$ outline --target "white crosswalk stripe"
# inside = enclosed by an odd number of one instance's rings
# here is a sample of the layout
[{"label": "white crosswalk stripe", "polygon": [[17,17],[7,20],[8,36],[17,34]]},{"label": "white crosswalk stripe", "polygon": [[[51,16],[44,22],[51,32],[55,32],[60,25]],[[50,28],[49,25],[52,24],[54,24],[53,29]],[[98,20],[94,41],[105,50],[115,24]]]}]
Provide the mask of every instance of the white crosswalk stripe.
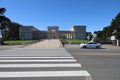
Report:
[{"label": "white crosswalk stripe", "polygon": [[0,77],[57,77],[70,76],[90,76],[90,74],[86,71],[31,71],[33,72],[30,71],[28,72],[0,72]]},{"label": "white crosswalk stripe", "polygon": [[[40,68],[50,67],[52,68],[56,67],[61,68],[68,67],[68,68],[72,67],[72,68],[76,67],[80,67],[78,68],[82,67],[80,63],[77,63],[75,59],[72,57],[0,57],[0,62],[4,63],[5,62],[9,62],[5,64],[0,64],[0,68],[7,68],[5,69],[10,68],[37,68],[35,67]],[[6,78],[21,77],[61,77],[68,76],[66,77],[75,76],[73,77],[78,76],[87,76],[87,77],[91,75],[85,70],[74,70],[64,71],[60,70],[62,71],[58,71],[54,70],[56,71],[17,71],[19,72],[15,71],[10,71],[6,72],[8,71],[3,72],[5,71],[0,72],[0,78]],[[49,62],[49,64],[43,63],[45,64],[41,63],[37,63],[33,64],[35,62]],[[18,62],[23,62],[27,63],[28,64],[18,64]],[[17,64],[14,64],[10,62],[17,62]],[[71,63],[64,63],[66,62],[73,62]],[[34,62],[32,63],[28,63],[26,62]],[[28,59],[26,60],[21,60],[22,59]],[[42,60],[38,60],[38,59],[42,59]],[[46,60],[43,60],[44,58]],[[16,60],[17,59],[18,59],[20,60]],[[58,63],[53,63],[56,62]],[[57,58],[59,59],[56,59]],[[60,63],[61,62],[63,63]]]},{"label": "white crosswalk stripe", "polygon": [[1,58],[0,56],[0,60],[2,57],[3,59],[6,58],[8,59],[13,58],[17,59],[22,58],[29,58],[30,59],[34,58],[38,58],[41,59],[39,58],[45,59],[49,58],[54,59],[54,58],[61,59],[62,58],[71,59],[69,58],[73,59],[73,57],[23,57],[25,56],[21,57],[8,57],[2,56]]},{"label": "white crosswalk stripe", "polygon": [[[52,80],[53,79],[48,79],[51,78],[55,78],[54,80],[59,80],[58,77],[61,80],[66,80],[66,76],[67,77],[71,80],[74,80],[71,77],[85,77],[82,80],[92,80],[91,76],[87,71],[82,69],[82,66],[79,62],[78,64],[75,58],[70,55],[70,54],[66,52],[63,55],[62,50],[60,50],[61,55],[60,53],[58,56],[58,53],[48,53],[48,50],[47,53],[46,51],[47,55],[41,52],[41,54],[37,53],[39,52],[34,52],[35,55],[33,56],[31,54],[27,53],[28,56],[20,56],[20,53],[15,55],[8,54],[7,53],[5,57],[2,51],[2,54],[0,56],[0,80],[17,80],[18,77],[19,79],[20,80],[30,80],[25,78],[35,78],[31,80],[44,80],[43,77],[44,78],[48,78],[46,80]],[[14,50],[11,50],[11,54],[13,52]],[[82,78],[79,78],[79,80],[81,80],[81,79]],[[36,54],[38,55],[40,56],[36,56]],[[63,78],[64,76],[65,78],[65,79]],[[20,51],[21,53],[21,50]],[[38,79],[35,79],[36,78]]]},{"label": "white crosswalk stripe", "polygon": [[22,68],[29,67],[80,67],[82,66],[78,63],[70,63],[66,64],[0,64],[0,68],[3,68],[1,67],[5,68],[9,68],[12,67],[10,68],[19,67],[24,67]]},{"label": "white crosswalk stripe", "polygon": [[0,60],[0,62],[76,62],[76,60],[74,59],[61,59],[63,60],[59,59],[55,59],[53,60]]}]

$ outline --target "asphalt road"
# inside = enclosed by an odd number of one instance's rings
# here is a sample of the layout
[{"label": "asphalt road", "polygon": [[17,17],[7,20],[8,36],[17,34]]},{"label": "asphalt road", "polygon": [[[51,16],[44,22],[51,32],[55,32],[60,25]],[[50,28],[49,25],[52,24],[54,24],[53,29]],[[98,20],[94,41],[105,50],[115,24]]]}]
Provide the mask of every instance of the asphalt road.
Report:
[{"label": "asphalt road", "polygon": [[77,62],[75,58],[63,48],[55,49],[36,49],[28,48],[30,49],[24,48],[13,48],[11,49],[4,49],[0,50],[0,80],[93,80],[90,73],[87,70],[83,69],[84,66]]},{"label": "asphalt road", "polygon": [[112,48],[93,49],[80,49],[79,46],[68,46],[70,47],[65,47],[65,49],[61,48],[62,49],[25,49],[21,48],[3,49],[0,50],[0,80],[120,80],[120,49]]},{"label": "asphalt road", "polygon": [[120,49],[113,48],[109,48],[95,49],[81,49],[77,46],[78,47],[73,46],[75,47],[69,47],[71,46],[67,47],[66,46],[66,51],[68,51],[77,61],[77,62],[81,63],[82,66],[84,66],[83,69],[87,70],[91,75],[93,79],[94,80],[120,80]]}]

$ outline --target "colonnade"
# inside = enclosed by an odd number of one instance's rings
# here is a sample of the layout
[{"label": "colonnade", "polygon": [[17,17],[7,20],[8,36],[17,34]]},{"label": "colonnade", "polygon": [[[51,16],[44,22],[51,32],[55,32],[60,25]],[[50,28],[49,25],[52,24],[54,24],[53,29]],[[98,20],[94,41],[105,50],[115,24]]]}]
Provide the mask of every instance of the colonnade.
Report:
[{"label": "colonnade", "polygon": [[60,38],[73,39],[74,37],[74,33],[72,32],[59,32],[59,36]]}]

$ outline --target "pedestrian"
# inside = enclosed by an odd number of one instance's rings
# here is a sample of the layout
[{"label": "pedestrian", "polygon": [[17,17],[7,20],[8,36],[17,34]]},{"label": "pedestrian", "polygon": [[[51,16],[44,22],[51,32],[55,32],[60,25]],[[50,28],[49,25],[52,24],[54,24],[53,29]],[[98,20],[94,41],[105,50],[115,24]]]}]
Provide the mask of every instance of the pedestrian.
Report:
[{"label": "pedestrian", "polygon": [[64,42],[62,42],[62,46],[64,47]]}]

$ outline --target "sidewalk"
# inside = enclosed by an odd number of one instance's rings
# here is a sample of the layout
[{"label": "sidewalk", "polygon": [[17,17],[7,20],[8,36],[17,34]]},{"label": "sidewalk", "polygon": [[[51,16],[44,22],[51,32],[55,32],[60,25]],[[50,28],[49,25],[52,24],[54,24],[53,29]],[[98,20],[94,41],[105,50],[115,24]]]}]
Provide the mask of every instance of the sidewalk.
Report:
[{"label": "sidewalk", "polygon": [[0,45],[0,50],[8,49],[15,48],[40,48],[38,49],[43,48],[51,48],[49,49],[54,48],[62,48],[61,45],[61,43],[59,39],[48,39],[50,40],[47,39],[45,40],[43,40],[43,41],[32,44],[28,45]]},{"label": "sidewalk", "polygon": [[111,49],[120,49],[120,45],[118,48],[118,46],[108,45],[102,45],[102,48]]},{"label": "sidewalk", "polygon": [[7,49],[16,48],[20,48],[26,46],[24,45],[0,45],[0,50]]},{"label": "sidewalk", "polygon": [[[111,45],[107,44],[109,45],[104,44],[106,45],[102,45],[102,48],[109,49],[120,49],[120,47],[115,46]],[[80,44],[75,44],[69,45],[71,44],[66,44],[65,47],[68,48],[80,48],[79,45]]]}]

